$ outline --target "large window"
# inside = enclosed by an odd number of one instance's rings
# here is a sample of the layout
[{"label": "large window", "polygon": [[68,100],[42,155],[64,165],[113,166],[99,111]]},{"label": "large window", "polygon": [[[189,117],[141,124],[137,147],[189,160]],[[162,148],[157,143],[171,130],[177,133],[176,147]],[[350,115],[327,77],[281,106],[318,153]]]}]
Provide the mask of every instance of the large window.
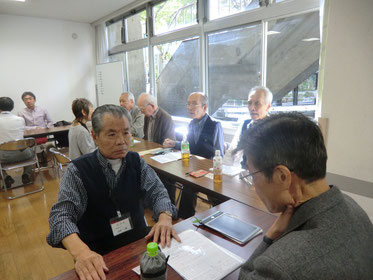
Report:
[{"label": "large window", "polygon": [[291,105],[297,107],[289,108],[274,108],[275,111],[294,110],[302,111],[308,115],[314,116],[315,110],[315,103],[317,92],[317,84],[315,79],[319,64],[319,52],[320,48],[319,27],[319,17],[317,12],[297,16],[280,19],[268,22],[268,31],[267,40],[268,44],[267,55],[267,86],[274,92],[274,105],[279,106],[283,105],[287,106]]},{"label": "large window", "polygon": [[259,6],[259,0],[209,0],[209,13],[210,19],[214,19],[234,14],[241,12],[246,11],[260,7]]},{"label": "large window", "polygon": [[154,25],[154,34],[156,35],[174,30],[176,30],[187,26],[192,25],[197,23],[197,0],[168,0],[170,1],[165,1],[153,7]]},{"label": "large window", "polygon": [[126,42],[136,41],[137,40],[141,39],[146,38],[146,11],[144,10],[140,12],[125,19],[125,34]]},{"label": "large window", "polygon": [[[170,0],[166,1],[152,1],[115,18],[119,22],[108,25],[108,30],[111,56],[124,61],[126,87],[134,93],[136,97],[142,92],[149,92],[157,97],[158,104],[172,115],[189,118],[185,104],[189,93],[196,91],[204,91],[208,96],[209,106],[208,113],[218,120],[225,121],[225,125],[233,125],[239,121],[248,118],[247,95],[253,86],[267,85],[274,94],[272,107],[274,111],[300,111],[309,116],[314,116],[317,98],[317,83],[318,63],[320,47],[318,1],[314,0],[275,0],[271,1],[251,0]],[[124,23],[124,33],[120,34]]]},{"label": "large window", "polygon": [[116,23],[110,24],[107,28],[109,36],[108,35],[109,48],[113,48],[114,47],[122,44],[122,30],[123,22],[121,21],[117,21]]},{"label": "large window", "polygon": [[128,72],[127,70],[128,80],[128,89],[134,94],[136,98],[143,92],[149,92],[150,88],[149,77],[148,48],[138,49],[139,50],[129,51],[127,54],[127,66]]},{"label": "large window", "polygon": [[262,46],[261,41],[262,38],[261,25],[252,25],[231,30],[220,31],[208,35],[208,47],[209,63],[208,67],[209,71],[209,100],[210,114],[219,119],[225,120],[236,121],[242,117],[247,118],[247,99],[248,91],[254,86],[261,84],[261,50]]},{"label": "large window", "polygon": [[156,79],[156,87],[158,103],[160,106],[172,115],[177,116],[188,116],[186,107],[188,95],[193,92],[200,91],[200,84],[199,80],[200,76],[199,65],[199,38],[191,38],[158,45],[154,46],[155,75]]}]

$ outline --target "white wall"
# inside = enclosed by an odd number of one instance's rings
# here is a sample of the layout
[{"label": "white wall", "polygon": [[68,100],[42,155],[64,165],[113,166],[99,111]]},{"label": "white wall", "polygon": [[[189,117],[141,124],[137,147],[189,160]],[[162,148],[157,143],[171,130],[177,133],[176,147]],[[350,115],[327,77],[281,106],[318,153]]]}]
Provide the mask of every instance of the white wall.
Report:
[{"label": "white wall", "polygon": [[[95,104],[96,100],[95,85],[95,62],[94,39],[94,29],[88,24],[57,20],[6,15],[0,14],[0,96],[9,96],[15,101],[14,113],[24,106],[20,95],[25,91],[32,91],[38,98],[36,104],[47,109],[54,121],[65,120],[71,121],[73,117],[71,110],[72,100],[78,97],[87,98]],[[72,33],[77,33],[78,39],[72,39]]]},{"label": "white wall", "polygon": [[373,0],[352,1],[348,0],[331,0],[326,2],[330,5],[328,17],[324,69],[321,116],[329,118],[328,139],[328,172],[359,179],[373,183],[373,15]]}]

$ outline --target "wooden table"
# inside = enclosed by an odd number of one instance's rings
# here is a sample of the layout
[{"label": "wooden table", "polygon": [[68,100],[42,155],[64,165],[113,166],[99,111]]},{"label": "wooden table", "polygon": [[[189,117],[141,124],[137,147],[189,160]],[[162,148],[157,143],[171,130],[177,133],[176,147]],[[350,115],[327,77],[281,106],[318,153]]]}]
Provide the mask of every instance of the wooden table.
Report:
[{"label": "wooden table", "polygon": [[[195,171],[201,169],[208,171],[213,165],[212,160],[207,159],[193,155],[188,161],[180,160],[162,164],[150,159],[154,155],[148,154],[143,156],[143,157],[147,164],[153,168],[158,174],[163,175],[173,180],[191,188],[197,192],[201,192],[224,201],[231,199],[233,199],[248,205],[253,206],[264,211],[268,211],[257,195],[254,188],[249,186],[244,181],[240,180],[238,175],[232,177],[232,176],[223,175],[223,179],[221,184],[214,183],[212,179],[205,177],[196,178],[185,175],[188,172]],[[159,144],[140,139],[136,139],[141,141],[141,143],[136,143],[130,150],[138,152],[161,147]]]},{"label": "wooden table", "polygon": [[47,128],[39,128],[35,129],[25,130],[24,135],[25,139],[27,137],[35,137],[33,138],[45,137],[49,135],[57,135],[67,133],[70,127],[70,125],[66,125],[64,126],[55,127]]},{"label": "wooden table", "polygon": [[[120,279],[141,279],[132,269],[139,265],[141,255],[146,249],[146,241],[142,239],[111,252],[103,257],[110,271],[107,275],[107,280]],[[197,217],[201,219],[219,210],[238,216],[241,220],[258,225],[266,232],[275,220],[275,216],[233,200],[229,200],[202,213],[196,214]],[[263,234],[259,235],[249,242],[244,245],[239,245],[219,234],[205,227],[200,227],[198,231],[214,242],[225,248],[246,260],[250,257],[263,238]],[[195,218],[190,218],[174,225],[177,232],[179,233],[187,229],[196,229],[192,222]],[[74,269],[52,278],[56,280],[75,280],[79,279]],[[183,279],[169,266],[168,273],[168,280],[179,279]],[[239,271],[235,271],[224,279],[237,279]]]}]

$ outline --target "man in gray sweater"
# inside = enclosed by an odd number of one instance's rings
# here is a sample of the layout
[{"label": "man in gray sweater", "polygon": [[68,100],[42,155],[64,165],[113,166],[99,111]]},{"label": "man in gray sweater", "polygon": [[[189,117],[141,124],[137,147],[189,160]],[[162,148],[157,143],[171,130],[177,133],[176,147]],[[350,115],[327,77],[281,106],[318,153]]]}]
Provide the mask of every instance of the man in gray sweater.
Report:
[{"label": "man in gray sweater", "polygon": [[341,193],[337,186],[328,185],[325,179],[327,155],[322,135],[318,126],[302,114],[291,113],[270,116],[254,124],[241,138],[237,150],[244,150],[247,160],[247,168],[250,173],[246,176],[254,187],[258,195],[271,213],[282,213],[265,235],[262,242],[241,269],[239,279],[373,279],[373,226],[365,212],[349,197]]}]

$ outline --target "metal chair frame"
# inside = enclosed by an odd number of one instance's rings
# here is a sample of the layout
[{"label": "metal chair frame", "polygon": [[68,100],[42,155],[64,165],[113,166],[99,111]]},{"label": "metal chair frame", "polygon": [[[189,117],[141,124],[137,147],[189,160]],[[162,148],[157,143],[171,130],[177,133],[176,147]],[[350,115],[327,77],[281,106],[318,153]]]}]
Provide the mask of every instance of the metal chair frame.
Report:
[{"label": "metal chair frame", "polygon": [[60,171],[62,175],[63,173],[63,166],[67,166],[71,161],[71,159],[60,151],[58,149],[54,148],[50,148],[49,151],[53,153],[54,157],[54,164],[56,171],[58,177],[60,178]]},{"label": "metal chair frame", "polygon": [[[44,190],[44,183],[43,176],[41,172],[38,160],[36,153],[36,143],[35,138],[30,137],[30,138],[21,139],[4,142],[0,144],[0,151],[21,151],[30,148],[34,152],[34,156],[30,159],[12,163],[0,163],[0,172],[3,179],[3,183],[6,196],[9,200],[25,196],[31,194],[39,192]],[[3,171],[8,171],[14,169],[31,165],[33,165],[36,164],[38,173],[39,173],[41,184],[40,188],[29,192],[27,192],[21,195],[9,196],[8,192],[8,188],[6,186],[5,181],[5,177]],[[17,187],[23,187],[28,184],[23,184]]]}]

